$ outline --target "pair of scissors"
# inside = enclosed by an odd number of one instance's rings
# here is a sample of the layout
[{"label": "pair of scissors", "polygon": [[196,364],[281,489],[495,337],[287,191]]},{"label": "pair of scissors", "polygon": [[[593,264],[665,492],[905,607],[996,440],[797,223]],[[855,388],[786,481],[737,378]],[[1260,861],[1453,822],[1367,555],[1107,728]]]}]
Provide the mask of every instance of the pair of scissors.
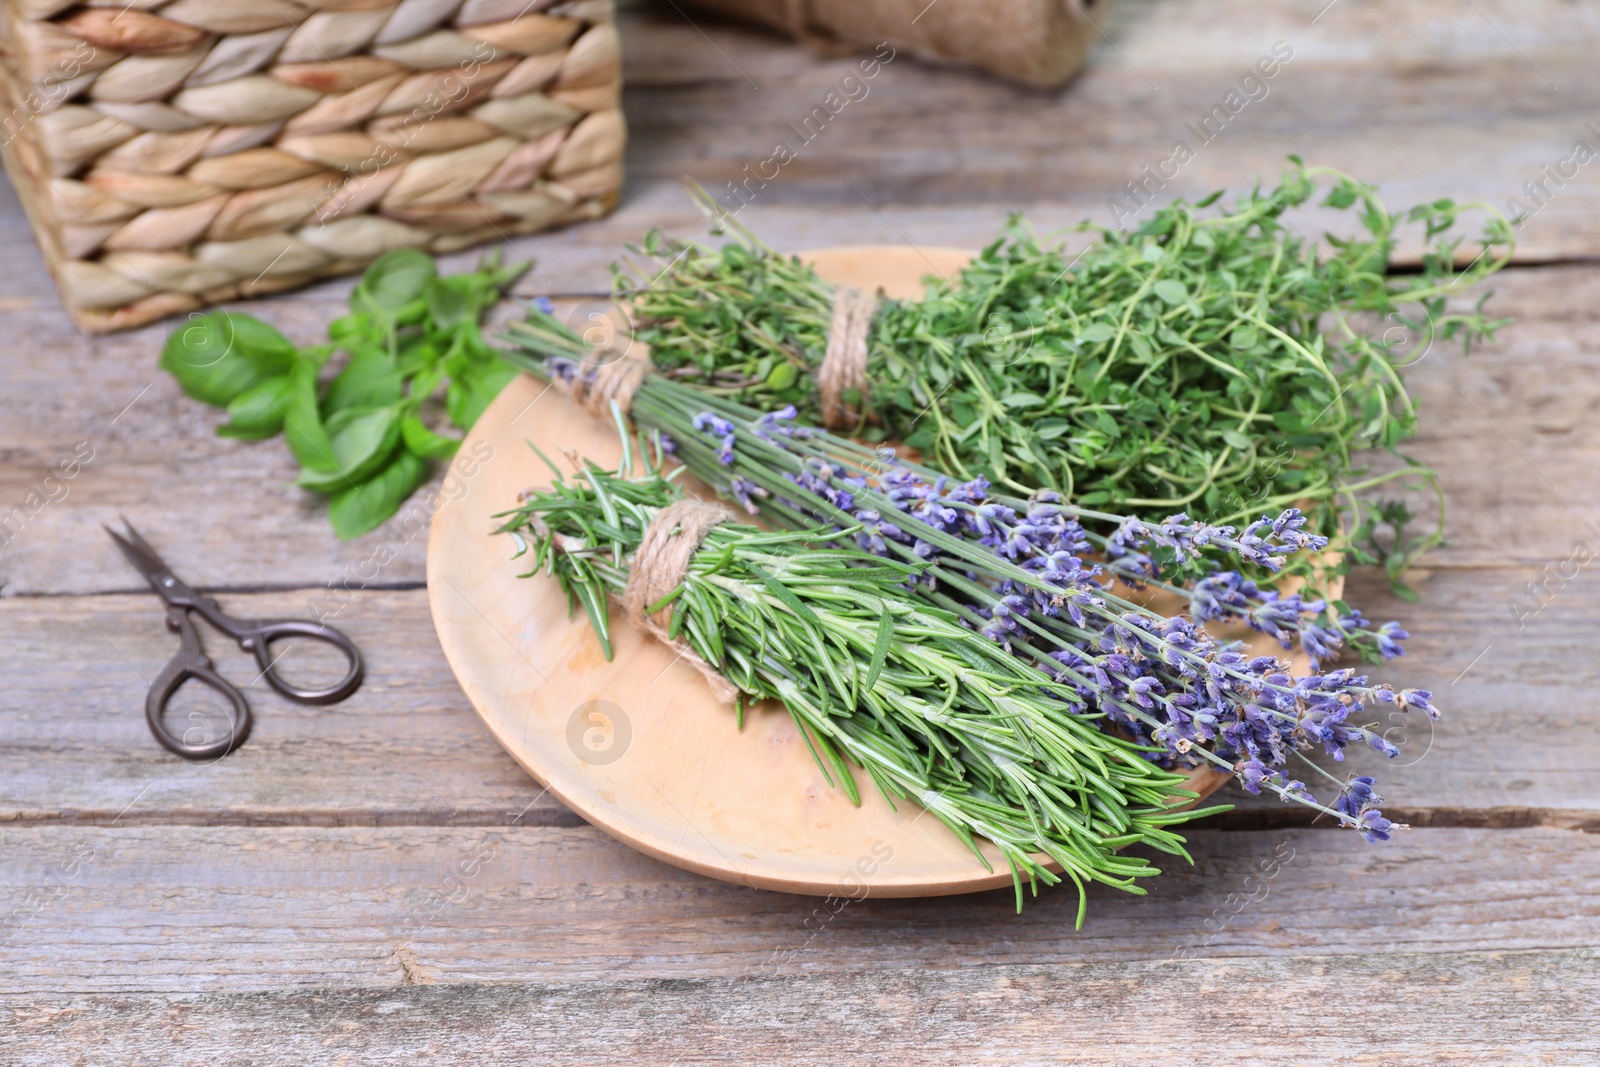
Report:
[{"label": "pair of scissors", "polygon": [[[246,741],[252,725],[251,712],[240,690],[220,676],[202,647],[192,616],[196,612],[216,629],[237,641],[242,650],[253,653],[264,679],[282,695],[300,704],[325,705],[339,702],[355,692],[363,678],[363,665],[358,649],[342,632],[319,622],[296,620],[240,620],[225,614],[213,598],[201,594],[184,583],[125,519],[126,536],[104,526],[125,556],[167,604],[166,627],[181,637],[180,649],[148,689],[145,714],[152,734],[166,749],[189,760],[219,759]],[[172,733],[164,723],[166,705],[184,682],[192,679],[220,693],[233,707],[233,722],[228,737],[208,743],[191,743]],[[290,638],[305,638],[331,644],[348,659],[348,672],[340,682],[324,689],[294,687],[279,675],[269,647],[273,641]]]}]

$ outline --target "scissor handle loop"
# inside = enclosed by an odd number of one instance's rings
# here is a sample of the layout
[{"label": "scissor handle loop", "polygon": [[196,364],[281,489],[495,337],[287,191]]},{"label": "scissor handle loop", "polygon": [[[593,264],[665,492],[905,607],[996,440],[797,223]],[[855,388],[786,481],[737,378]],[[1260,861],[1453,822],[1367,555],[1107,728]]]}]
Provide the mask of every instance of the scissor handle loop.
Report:
[{"label": "scissor handle loop", "polygon": [[[147,722],[154,737],[168,750],[183,758],[196,761],[220,759],[244,743],[250,732],[252,724],[251,712],[242,694],[215,671],[211,662],[200,650],[198,638],[186,609],[174,608],[168,612],[167,626],[182,636],[180,650],[151,685],[147,694],[146,709]],[[223,696],[232,707],[230,728],[226,737],[210,742],[194,742],[173,733],[165,722],[166,705],[184,682],[193,679]]]},{"label": "scissor handle loop", "polygon": [[[304,620],[274,620],[240,624],[236,635],[242,648],[253,653],[265,680],[282,695],[299,703],[313,705],[328,705],[344,700],[358,689],[364,678],[364,668],[360,652],[351,640],[339,630],[321,623]],[[342,680],[327,688],[311,689],[297,686],[280,677],[269,646],[272,642],[291,637],[301,637],[329,644],[341,651],[349,664],[347,672]]]}]

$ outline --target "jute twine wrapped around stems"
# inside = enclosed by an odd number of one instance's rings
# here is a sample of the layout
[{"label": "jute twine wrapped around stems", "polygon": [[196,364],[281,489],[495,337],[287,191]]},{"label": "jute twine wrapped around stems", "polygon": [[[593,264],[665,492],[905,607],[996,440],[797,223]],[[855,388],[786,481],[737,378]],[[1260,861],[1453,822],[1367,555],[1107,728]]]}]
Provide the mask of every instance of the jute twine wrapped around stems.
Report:
[{"label": "jute twine wrapped around stems", "polygon": [[[740,693],[714,666],[699,656],[685,638],[671,638],[671,605],[654,614],[646,610],[683,584],[694,555],[714,527],[740,518],[734,511],[721,504],[686,497],[659,511],[650,522],[632,559],[622,599],[624,610],[630,622],[671,648],[678,657],[703,675],[718,701],[731,704]],[[590,548],[587,543],[557,534],[551,540],[558,551],[573,552]],[[537,517],[533,521],[544,532],[549,532]],[[523,500],[534,491],[524,492]]]},{"label": "jute twine wrapped around stems", "polygon": [[847,405],[845,394],[853,389],[864,402],[868,387],[867,370],[870,330],[878,304],[877,297],[847,286],[840,286],[835,289],[833,310],[824,358],[818,369],[818,378],[823,426],[828,429],[847,429],[857,424],[861,413]]},{"label": "jute twine wrapped around stems", "polygon": [[[830,429],[848,429],[858,424],[861,413],[847,403],[847,393],[853,392],[864,401],[868,391],[867,367],[871,326],[879,304],[879,297],[848,286],[838,286],[835,290],[832,316],[825,351],[817,373],[824,427]],[[595,347],[587,351],[571,378],[556,384],[593,415],[606,417],[614,400],[625,415],[630,409],[632,398],[653,368],[647,355],[636,355],[632,348]]]},{"label": "jute twine wrapped around stems", "polygon": [[1110,0],[907,0],[691,0],[697,6],[768,26],[832,51],[844,46],[872,49],[883,42],[925,60],[973,67],[998,77],[1035,88],[1053,88],[1064,84],[1080,66]]},{"label": "jute twine wrapped around stems", "polygon": [[610,0],[158,0],[83,6],[71,0],[5,0],[0,9],[0,148],[68,309],[83,328],[97,331],[128,327],[217,302],[290,288],[324,276],[354,272],[387,250],[414,247],[437,253],[601,215],[614,205],[621,182],[620,53]]},{"label": "jute twine wrapped around stems", "polygon": [[[630,621],[673,648],[678,656],[704,675],[719,700],[728,704],[739,692],[684,641],[669,638],[670,623],[651,615],[645,610],[681,586],[693,556],[712,528],[740,517],[726,505],[685,498],[656,513],[636,551],[622,603]],[[860,416],[844,403],[843,394],[850,389],[865,397],[869,330],[878,304],[877,297],[843,285],[836,290],[834,312],[826,352],[818,374],[827,425],[854,425]],[[570,378],[556,380],[555,384],[596,417],[608,416],[613,402],[624,415],[653,367],[648,356],[606,347],[589,349]]]},{"label": "jute twine wrapped around stems", "polygon": [[[718,700],[728,704],[739,692],[684,641],[669,638],[669,623],[647,613],[647,609],[681,585],[694,554],[714,526],[739,519],[737,513],[724,505],[687,498],[660,511],[651,522],[635,554],[623,602],[629,620],[674,649],[676,655],[704,675]],[[868,332],[878,300],[853,288],[841,287],[836,294],[833,326],[819,377],[825,407],[838,419],[853,423],[858,416],[841,403],[843,391],[854,389],[864,396]],[[571,376],[554,383],[594,416],[607,416],[613,403],[626,415],[635,395],[653,369],[648,356],[604,347],[589,349]]]},{"label": "jute twine wrapped around stems", "polygon": [[[737,520],[737,514],[722,504],[684,498],[659,511],[652,520],[634,556],[622,603],[629,620],[672,648],[676,655],[705,676],[719,702],[731,703],[740,692],[711,665],[694,652],[685,638],[674,640],[669,637],[669,620],[647,614],[646,609],[682,585],[692,558],[709,532],[718,525]],[[660,614],[670,613],[670,606]]]}]

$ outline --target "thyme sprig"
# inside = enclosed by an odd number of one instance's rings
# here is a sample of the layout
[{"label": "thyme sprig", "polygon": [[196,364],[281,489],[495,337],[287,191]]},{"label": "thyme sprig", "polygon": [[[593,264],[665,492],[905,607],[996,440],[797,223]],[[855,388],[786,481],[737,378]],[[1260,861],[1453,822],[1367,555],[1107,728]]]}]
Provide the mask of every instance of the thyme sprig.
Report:
[{"label": "thyme sprig", "polygon": [[[929,467],[963,480],[981,476],[1016,493],[1053,488],[1074,503],[1152,517],[1183,509],[1224,525],[1296,505],[1322,535],[1363,529],[1385,488],[1432,489],[1441,505],[1433,532],[1389,543],[1391,577],[1442,540],[1443,509],[1434,471],[1401,455],[1395,468],[1374,473],[1370,450],[1394,452],[1416,429],[1416,412],[1400,370],[1437,342],[1470,345],[1490,338],[1501,322],[1448,303],[1509,261],[1513,231],[1495,208],[1441,200],[1390,214],[1369,185],[1294,158],[1278,187],[1248,192],[1231,209],[1206,212],[1222,195],[1161,207],[1130,233],[1083,223],[1100,240],[1079,257],[1045,245],[1019,217],[955,279],[929,281],[922,300],[884,302],[872,328],[866,397],[846,394],[846,402],[865,413],[854,435],[916,447]],[[831,319],[833,289],[798,259],[777,254],[730,217],[716,213],[716,229],[738,238],[715,251],[650,233],[614,278],[661,373],[763,411],[794,404],[805,422],[819,422],[817,378]],[[1362,235],[1316,243],[1301,236],[1284,214],[1319,195],[1323,206],[1352,212]],[[1388,266],[1407,225],[1419,228],[1426,248],[1415,273],[1391,274]],[[1489,214],[1473,258],[1455,228],[1463,213],[1480,208]]]}]

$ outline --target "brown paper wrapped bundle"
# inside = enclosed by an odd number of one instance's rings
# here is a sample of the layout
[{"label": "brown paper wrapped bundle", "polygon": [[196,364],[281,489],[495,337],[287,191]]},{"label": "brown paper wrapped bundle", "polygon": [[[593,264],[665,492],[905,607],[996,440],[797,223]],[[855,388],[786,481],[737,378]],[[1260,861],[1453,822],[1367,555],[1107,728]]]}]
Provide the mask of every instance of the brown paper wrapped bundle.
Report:
[{"label": "brown paper wrapped bundle", "polygon": [[611,0],[90,0],[0,0],[0,151],[70,313],[88,331],[129,327],[230,299],[291,288],[320,277],[353,272],[392,248],[416,248],[436,253],[602,215],[614,205],[621,182],[620,58]]},{"label": "brown paper wrapped bundle", "polygon": [[1065,83],[1079,67],[1097,32],[1091,18],[1097,19],[1110,0],[774,0],[772,0],[692,0],[699,7],[769,27],[824,48],[875,46],[886,41],[895,48],[929,61],[973,67],[1003,79],[1036,88],[1055,88]]}]

